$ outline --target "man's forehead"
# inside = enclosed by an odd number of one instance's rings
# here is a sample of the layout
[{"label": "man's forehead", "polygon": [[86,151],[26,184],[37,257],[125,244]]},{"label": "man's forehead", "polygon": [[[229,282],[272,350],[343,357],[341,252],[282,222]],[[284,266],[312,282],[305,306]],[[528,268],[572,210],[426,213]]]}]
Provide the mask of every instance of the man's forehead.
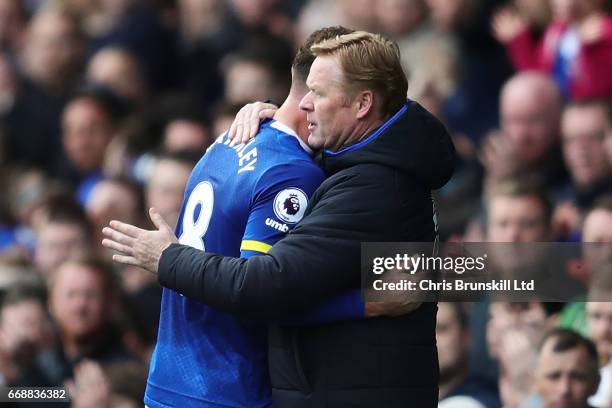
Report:
[{"label": "man's forehead", "polygon": [[588,357],[587,352],[584,346],[579,345],[563,351],[555,351],[556,342],[551,339],[542,347],[539,358],[540,362],[540,366],[546,370],[552,370],[553,368],[569,370],[579,369],[584,370],[588,369]]},{"label": "man's forehead", "polygon": [[56,282],[55,286],[60,286],[62,287],[69,286],[69,287],[82,285],[83,283],[88,284],[97,285],[101,280],[100,272],[94,268],[89,266],[70,262],[66,262],[59,267],[56,272],[55,282]]},{"label": "man's forehead", "polygon": [[323,56],[317,56],[312,64],[306,83],[310,87],[324,82],[327,86],[330,83],[339,83],[341,72],[340,67],[335,56],[325,55]]},{"label": "man's forehead", "polygon": [[588,302],[586,305],[587,311],[592,312],[597,312],[612,315],[612,302]]}]

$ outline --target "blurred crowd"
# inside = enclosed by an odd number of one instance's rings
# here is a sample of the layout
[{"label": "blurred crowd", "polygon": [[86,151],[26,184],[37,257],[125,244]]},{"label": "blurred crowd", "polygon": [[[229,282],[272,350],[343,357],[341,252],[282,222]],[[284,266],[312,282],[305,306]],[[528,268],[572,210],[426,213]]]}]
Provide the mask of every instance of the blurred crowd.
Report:
[{"label": "blurred crowd", "polygon": [[[186,181],[193,166],[217,136],[226,130],[241,105],[257,100],[282,101],[289,90],[292,53],[309,33],[323,26],[336,25],[382,33],[398,42],[409,83],[409,95],[443,120],[453,135],[458,155],[454,178],[437,194],[441,239],[457,242],[534,242],[543,241],[612,243],[612,27],[610,0],[0,0],[0,385],[67,385],[74,394],[73,407],[141,407],[151,349],[155,342],[161,291],[153,276],[137,268],[112,265],[109,252],[101,247],[101,230],[112,218],[150,228],[145,209],[154,206],[172,226],[177,221]],[[440,303],[438,329],[441,407],[539,407],[558,399],[580,406],[590,396],[591,407],[612,407],[612,303],[587,301],[564,303]]]}]

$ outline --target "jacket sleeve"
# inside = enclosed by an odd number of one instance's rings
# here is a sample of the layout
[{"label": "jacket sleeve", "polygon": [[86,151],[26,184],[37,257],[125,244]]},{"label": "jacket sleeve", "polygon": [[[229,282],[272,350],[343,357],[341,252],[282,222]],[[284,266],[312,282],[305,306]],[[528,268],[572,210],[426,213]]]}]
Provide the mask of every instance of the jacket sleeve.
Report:
[{"label": "jacket sleeve", "polygon": [[360,240],[351,237],[355,225],[359,225],[364,214],[350,206],[363,202],[363,195],[370,192],[355,187],[350,180],[345,180],[322,192],[318,191],[313,198],[314,205],[311,211],[294,230],[276,244],[267,254],[246,259],[226,257],[204,252],[184,245],[173,244],[164,251],[160,260],[158,275],[159,283],[163,286],[224,311],[254,318],[279,319],[309,307],[342,290],[360,286]]}]

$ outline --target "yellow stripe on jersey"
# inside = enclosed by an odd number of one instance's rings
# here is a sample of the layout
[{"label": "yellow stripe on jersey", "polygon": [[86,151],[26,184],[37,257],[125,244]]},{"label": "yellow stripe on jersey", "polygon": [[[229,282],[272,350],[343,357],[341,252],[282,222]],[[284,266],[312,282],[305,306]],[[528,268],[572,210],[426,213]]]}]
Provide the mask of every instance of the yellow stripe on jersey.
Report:
[{"label": "yellow stripe on jersey", "polygon": [[252,240],[243,240],[241,244],[240,250],[246,250],[255,251],[263,253],[267,253],[272,247],[272,246],[266,243],[258,241]]}]

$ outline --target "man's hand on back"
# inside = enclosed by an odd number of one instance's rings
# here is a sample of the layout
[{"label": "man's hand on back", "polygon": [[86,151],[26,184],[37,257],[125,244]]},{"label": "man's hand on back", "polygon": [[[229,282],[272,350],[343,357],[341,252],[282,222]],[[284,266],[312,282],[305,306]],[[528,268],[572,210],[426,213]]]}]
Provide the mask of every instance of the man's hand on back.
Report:
[{"label": "man's hand on back", "polygon": [[234,144],[246,143],[253,138],[254,138],[259,129],[260,121],[264,119],[272,118],[279,107],[271,103],[259,102],[255,102],[246,105],[239,110],[228,132],[228,138],[233,141]]},{"label": "man's hand on back", "polygon": [[[420,290],[399,290],[393,291],[389,290],[384,292],[384,298],[379,298],[375,301],[366,301],[364,314],[366,318],[387,316],[388,317],[396,317],[410,313],[419,308],[425,299],[427,292]],[[399,270],[389,270],[382,276],[382,280],[386,283],[399,283],[403,280],[408,279],[417,283],[420,278],[416,275],[411,275]],[[369,292],[372,297],[377,295]],[[366,300],[368,296],[366,292]]]}]

